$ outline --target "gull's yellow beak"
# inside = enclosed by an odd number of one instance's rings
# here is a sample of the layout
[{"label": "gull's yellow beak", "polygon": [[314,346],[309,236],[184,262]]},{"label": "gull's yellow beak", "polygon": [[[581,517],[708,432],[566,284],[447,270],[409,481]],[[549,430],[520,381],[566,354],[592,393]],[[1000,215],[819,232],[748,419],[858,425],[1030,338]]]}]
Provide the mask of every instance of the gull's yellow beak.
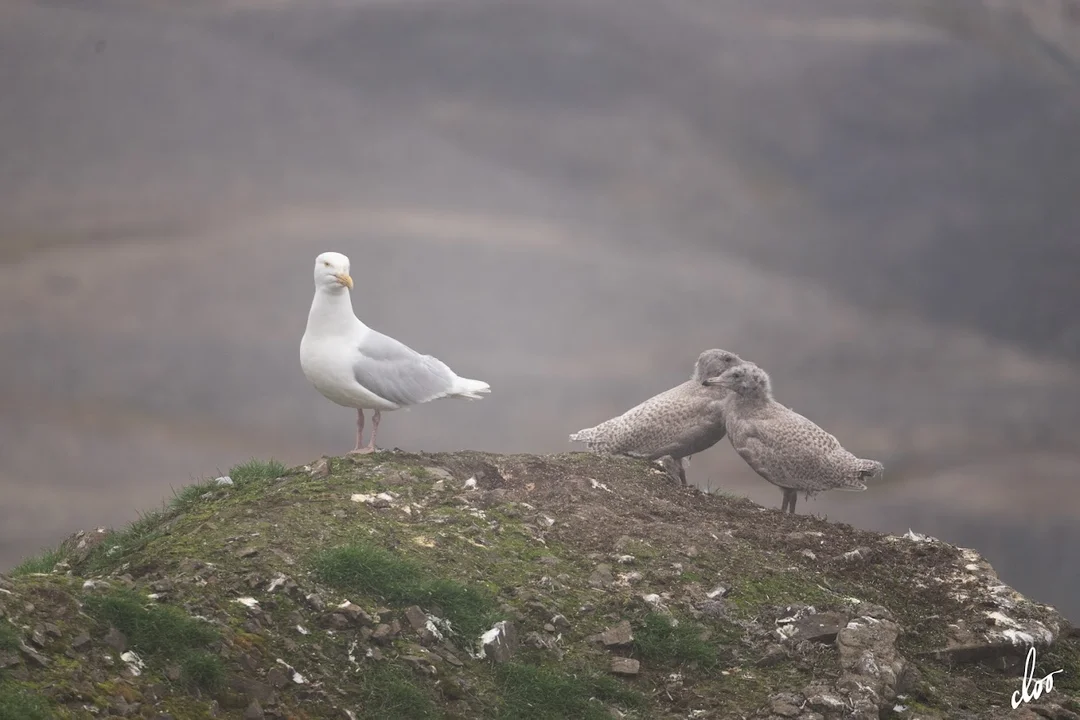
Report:
[{"label": "gull's yellow beak", "polygon": [[343,285],[351,289],[353,288],[353,281],[350,275],[343,273],[338,273],[340,274],[335,274],[335,278]]}]

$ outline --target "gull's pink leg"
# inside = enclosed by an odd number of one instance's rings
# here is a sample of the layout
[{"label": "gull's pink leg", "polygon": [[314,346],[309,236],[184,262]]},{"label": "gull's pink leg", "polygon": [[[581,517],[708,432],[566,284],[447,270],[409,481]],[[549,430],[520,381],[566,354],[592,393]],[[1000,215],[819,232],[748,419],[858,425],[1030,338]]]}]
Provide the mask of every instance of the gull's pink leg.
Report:
[{"label": "gull's pink leg", "polygon": [[373,425],[369,443],[366,449],[367,452],[377,452],[376,443],[376,437],[377,431],[381,418],[381,410],[376,410],[373,414]]},{"label": "gull's pink leg", "polygon": [[362,410],[357,409],[357,435],[355,448],[347,454],[356,454],[365,452],[362,446],[362,435],[365,423],[365,419]]},{"label": "gull's pink leg", "polygon": [[368,445],[365,447],[360,447],[360,438],[358,434],[357,447],[348,454],[369,454],[377,451],[375,444],[377,431],[381,417],[381,412],[377,409],[373,414],[372,419],[373,423],[371,435]]}]

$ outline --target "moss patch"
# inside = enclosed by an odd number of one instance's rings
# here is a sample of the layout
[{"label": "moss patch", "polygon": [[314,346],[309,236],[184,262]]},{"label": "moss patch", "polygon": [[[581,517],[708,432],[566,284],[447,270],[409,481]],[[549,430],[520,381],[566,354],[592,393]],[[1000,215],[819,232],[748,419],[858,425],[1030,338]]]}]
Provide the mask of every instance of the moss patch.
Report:
[{"label": "moss patch", "polygon": [[112,625],[125,634],[132,648],[146,660],[162,663],[169,661],[180,663],[184,680],[196,687],[219,689],[224,682],[224,671],[217,656],[205,652],[205,646],[219,638],[218,631],[207,622],[193,618],[176,608],[151,604],[143,597],[131,591],[117,590],[101,595],[92,595],[85,598],[84,604],[87,612],[104,624]]},{"label": "moss patch", "polygon": [[494,600],[486,591],[435,575],[430,571],[401,556],[369,543],[354,543],[317,553],[312,560],[315,575],[321,581],[341,590],[378,598],[400,605],[416,604],[426,608],[438,607],[445,618],[449,619],[453,628],[467,638],[475,639],[496,620]]},{"label": "moss patch", "polygon": [[607,720],[612,717],[605,703],[617,704],[629,708],[643,707],[645,701],[640,694],[624,688],[620,682],[612,678],[584,673],[574,674],[555,667],[545,667],[520,663],[510,663],[499,668],[496,677],[500,700],[497,717],[501,720]]}]

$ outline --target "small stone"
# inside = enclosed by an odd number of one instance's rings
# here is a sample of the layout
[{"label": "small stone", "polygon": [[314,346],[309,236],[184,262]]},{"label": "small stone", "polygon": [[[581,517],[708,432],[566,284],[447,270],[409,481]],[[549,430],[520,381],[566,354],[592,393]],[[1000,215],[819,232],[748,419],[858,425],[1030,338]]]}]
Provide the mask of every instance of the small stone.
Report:
[{"label": "small stone", "polygon": [[556,629],[554,625],[550,623],[546,623],[543,627],[544,630],[550,633],[555,633]]},{"label": "small stone", "polygon": [[314,593],[307,595],[305,599],[309,607],[318,612],[320,612],[325,609],[325,605],[322,599],[318,594]]},{"label": "small stone", "polygon": [[46,622],[43,627],[46,635],[56,638],[62,637],[62,632],[58,626],[50,622]]},{"label": "small stone", "polygon": [[556,629],[562,632],[567,632],[572,628],[566,617],[561,614],[557,614],[551,617],[550,622]]},{"label": "small stone", "polygon": [[344,630],[349,627],[349,620],[345,615],[338,613],[332,613],[329,617],[328,621],[331,628],[339,631]]},{"label": "small stone", "polygon": [[874,559],[874,554],[873,550],[867,547],[858,547],[850,551],[846,552],[835,558],[836,560],[848,563],[862,563],[869,562]]},{"label": "small stone", "polygon": [[777,664],[787,659],[787,655],[782,646],[775,644],[771,644],[766,650],[765,654],[754,664],[759,667],[769,667]]},{"label": "small stone", "polygon": [[390,625],[383,623],[377,626],[371,636],[371,640],[381,645],[386,645],[390,643],[392,639],[392,631]]},{"label": "small stone", "polygon": [[817,559],[816,554],[812,550],[808,549],[804,549],[800,551],[800,555],[812,561]]},{"label": "small stone", "polygon": [[214,483],[218,486],[234,486],[234,481],[228,476],[223,476],[215,479]]},{"label": "small stone", "polygon": [[614,581],[611,566],[607,564],[598,564],[588,580],[588,584],[593,587],[602,588],[610,586]]},{"label": "small stone", "polygon": [[795,718],[799,716],[801,712],[799,707],[783,700],[773,700],[770,707],[773,714],[782,717]]},{"label": "small stone", "polygon": [[377,497],[370,502],[370,505],[374,508],[379,509],[383,509],[391,507],[392,505],[391,501],[384,498],[379,498]]},{"label": "small stone", "polygon": [[258,549],[254,547],[248,547],[243,549],[238,552],[238,557],[243,558],[248,558],[253,556],[258,553]]},{"label": "small stone", "polygon": [[628,620],[622,620],[618,624],[603,631],[599,636],[599,640],[604,646],[609,648],[629,646],[633,640],[632,628]]},{"label": "small stone", "polygon": [[128,641],[125,635],[114,626],[111,626],[103,639],[104,642],[118,652],[125,652],[128,648]]},{"label": "small stone", "polygon": [[46,644],[44,629],[44,625],[38,624],[32,628],[30,642],[39,648],[44,648]]},{"label": "small stone", "polygon": [[620,657],[613,657],[611,664],[611,671],[613,674],[627,676],[636,676],[640,670],[640,664],[638,660],[630,658]]},{"label": "small stone", "polygon": [[258,701],[256,700],[252,700],[245,710],[243,716],[243,720],[263,720],[265,716],[263,711]]},{"label": "small stone", "polygon": [[176,682],[180,680],[182,674],[180,666],[174,665],[169,665],[165,667],[165,675],[168,680],[172,682]]},{"label": "small stone", "polygon": [[558,564],[558,560],[556,557],[548,555],[538,557],[538,562],[545,565],[554,565]]},{"label": "small stone", "polygon": [[330,463],[324,456],[311,465],[310,476],[314,478],[324,478],[329,476],[331,472]]},{"label": "small stone", "polygon": [[16,653],[10,652],[0,651],[0,670],[18,665],[21,661]]},{"label": "small stone", "polygon": [[351,624],[363,627],[374,627],[376,623],[374,619],[365,611],[359,606],[347,600],[335,610],[346,616]]}]

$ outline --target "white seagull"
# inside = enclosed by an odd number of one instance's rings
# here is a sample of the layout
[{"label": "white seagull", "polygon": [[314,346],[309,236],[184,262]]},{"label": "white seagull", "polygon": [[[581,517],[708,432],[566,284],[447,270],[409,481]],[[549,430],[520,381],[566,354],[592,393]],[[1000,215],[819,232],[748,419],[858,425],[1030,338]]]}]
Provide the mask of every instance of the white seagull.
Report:
[{"label": "white seagull", "polygon": [[[420,354],[404,344],[365,325],[354,314],[349,290],[353,287],[348,256],[335,252],[324,252],[317,257],[314,270],[315,292],[305,332],[300,343],[301,366],[305,376],[323,396],[337,404],[357,409],[357,428],[356,447],[348,454],[364,454],[376,451],[376,435],[382,411],[391,411],[446,397],[477,399],[491,390],[486,382],[460,377],[441,361],[429,355]],[[373,427],[368,445],[363,447],[364,409],[373,410]]]}]

